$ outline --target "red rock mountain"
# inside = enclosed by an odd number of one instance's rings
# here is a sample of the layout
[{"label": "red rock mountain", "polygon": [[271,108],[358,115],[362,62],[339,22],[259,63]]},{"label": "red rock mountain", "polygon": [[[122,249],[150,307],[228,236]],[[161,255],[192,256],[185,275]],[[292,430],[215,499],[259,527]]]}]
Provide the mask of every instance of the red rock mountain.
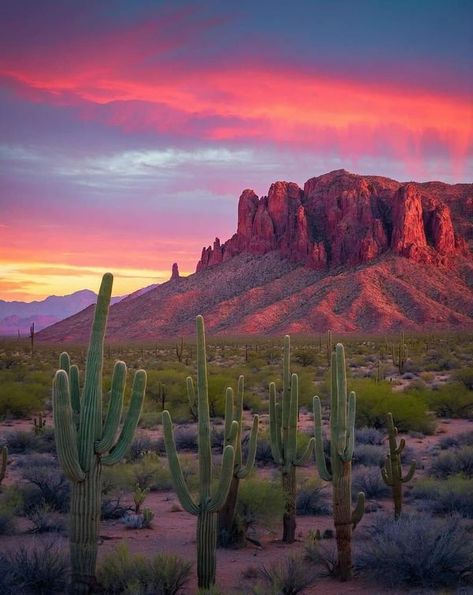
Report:
[{"label": "red rock mountain", "polygon": [[[339,170],[306,181],[303,189],[294,183],[278,182],[271,185],[268,195],[260,198],[251,190],[245,190],[239,199],[237,232],[222,245],[217,237],[212,247],[204,248],[195,274],[180,278],[176,265],[171,280],[146,293],[112,306],[109,319],[109,338],[113,340],[148,340],[192,334],[196,314],[204,314],[209,333],[230,335],[253,334],[313,333],[332,329],[338,332],[382,332],[401,329],[426,330],[473,327],[473,261],[469,248],[473,235],[473,184],[449,185],[437,182],[403,184],[387,178],[355,175]],[[59,341],[87,341],[92,311],[91,307],[38,333],[39,339]]]},{"label": "red rock mountain", "polygon": [[400,255],[420,263],[449,264],[454,256],[465,253],[466,245],[461,235],[455,233],[448,201],[448,185],[443,194],[430,192],[425,184],[403,184],[383,178],[352,175],[342,169],[307,181],[302,189],[294,183],[278,182],[271,185],[268,195],[260,198],[251,190],[244,190],[239,200],[237,233],[222,245],[217,237],[212,247],[204,248],[196,271],[225,261],[243,252],[260,255],[276,250],[284,257],[317,270],[327,270],[339,266],[353,266],[371,261],[384,254]]}]

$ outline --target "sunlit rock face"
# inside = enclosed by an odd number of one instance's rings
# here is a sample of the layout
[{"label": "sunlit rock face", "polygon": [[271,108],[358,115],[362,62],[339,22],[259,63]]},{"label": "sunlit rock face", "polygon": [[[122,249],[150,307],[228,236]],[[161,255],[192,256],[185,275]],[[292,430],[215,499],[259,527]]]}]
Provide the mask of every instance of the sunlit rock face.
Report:
[{"label": "sunlit rock face", "polygon": [[[420,184],[412,183],[403,184],[386,178],[354,175],[343,169],[307,180],[302,190],[297,184],[279,181],[272,184],[267,195],[260,198],[250,189],[244,190],[239,200],[237,233],[222,245],[217,237],[213,246],[204,248],[197,267],[198,271],[219,263],[244,252],[256,255],[262,255],[275,250],[290,260],[318,270],[342,266],[354,266],[371,261],[386,253],[399,255],[417,262],[448,264],[450,258],[466,250],[465,241],[455,230],[447,200],[449,185],[435,183]],[[428,187],[434,184],[434,190]]]}]

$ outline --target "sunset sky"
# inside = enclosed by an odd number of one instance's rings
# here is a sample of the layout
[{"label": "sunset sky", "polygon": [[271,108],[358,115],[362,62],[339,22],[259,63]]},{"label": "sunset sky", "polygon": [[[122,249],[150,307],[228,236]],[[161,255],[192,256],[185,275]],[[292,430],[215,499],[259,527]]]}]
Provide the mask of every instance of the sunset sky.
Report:
[{"label": "sunset sky", "polygon": [[1,0],[0,9],[0,300],[31,300],[88,288],[96,290],[102,273],[109,269],[116,277],[114,293],[118,295],[169,278],[172,263],[177,260],[182,274],[193,272],[203,245],[209,245],[216,235],[225,240],[236,230],[237,200],[243,188],[252,187],[259,196],[266,193],[271,182],[282,179],[303,184],[306,179],[336,169],[393,177],[401,181],[434,179],[449,182],[473,182],[473,3],[469,0],[295,0],[183,1],[81,0]]}]

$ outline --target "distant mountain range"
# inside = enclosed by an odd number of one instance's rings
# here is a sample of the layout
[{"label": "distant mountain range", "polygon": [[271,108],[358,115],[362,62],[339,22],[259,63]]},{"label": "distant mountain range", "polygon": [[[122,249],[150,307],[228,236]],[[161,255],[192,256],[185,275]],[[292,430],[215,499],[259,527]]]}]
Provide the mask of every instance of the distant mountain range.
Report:
[{"label": "distant mountain range", "polygon": [[[40,301],[29,302],[0,300],[0,335],[17,335],[19,331],[21,336],[28,335],[31,324],[35,323],[35,331],[39,331],[44,328],[76,313],[96,302],[96,293],[88,289],[84,289],[64,296],[50,296]],[[132,299],[158,286],[153,284],[125,297],[121,296],[112,298],[112,305],[123,299]]]},{"label": "distant mountain range", "polygon": [[[259,197],[251,190],[243,191],[238,204],[237,232],[222,245],[217,237],[212,246],[204,248],[195,274],[182,278],[176,273],[168,282],[132,299],[121,301],[111,307],[108,328],[109,340],[154,340],[193,334],[195,315],[204,314],[209,334],[228,335],[257,334],[280,335],[286,332],[308,334],[331,329],[336,332],[386,332],[403,329],[425,331],[473,328],[473,261],[470,246],[473,240],[473,184],[405,183],[377,176],[361,176],[338,170],[306,181],[303,189],[294,183],[278,182],[271,185],[267,196]],[[47,341],[87,341],[94,308],[88,308],[42,331],[38,338]]]}]

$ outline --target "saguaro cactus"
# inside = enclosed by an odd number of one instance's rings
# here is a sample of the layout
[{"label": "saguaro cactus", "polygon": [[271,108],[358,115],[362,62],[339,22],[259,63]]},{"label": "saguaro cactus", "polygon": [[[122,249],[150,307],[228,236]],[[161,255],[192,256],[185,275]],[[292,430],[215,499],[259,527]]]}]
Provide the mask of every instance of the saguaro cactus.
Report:
[{"label": "saguaro cactus", "polygon": [[53,385],[53,408],[55,435],[58,457],[65,474],[72,483],[70,518],[70,533],[71,575],[70,592],[75,594],[90,593],[96,584],[95,573],[98,534],[101,512],[102,464],[109,465],[119,462],[126,452],[132,440],[141,411],[146,383],[146,372],[140,369],[135,373],[129,410],[117,441],[115,439],[121,418],[126,377],[126,364],[117,361],[113,371],[110,400],[106,420],[102,423],[102,378],[104,338],[113,281],[112,275],[108,273],[103,277],[98,297],[86,363],[84,388],[80,397],[78,368],[70,365],[70,358],[65,352],[60,355],[60,368],[56,373]]},{"label": "saguaro cactus", "polygon": [[386,457],[384,466],[381,470],[382,477],[386,484],[391,487],[392,491],[394,506],[394,515],[396,520],[400,517],[402,509],[402,484],[410,481],[415,473],[416,467],[416,460],[412,461],[408,472],[405,477],[402,477],[401,454],[405,446],[405,440],[401,439],[398,446],[396,439],[398,432],[394,424],[392,413],[388,413],[388,427],[389,453]]},{"label": "saguaro cactus", "polygon": [[281,402],[277,402],[275,384],[271,382],[269,387],[270,397],[269,407],[270,421],[270,439],[272,455],[275,462],[280,468],[282,476],[282,484],[285,497],[285,510],[283,518],[283,542],[292,544],[295,540],[296,520],[296,467],[303,465],[309,461],[314,449],[314,439],[311,438],[304,452],[298,458],[297,453],[297,425],[299,409],[298,404],[298,374],[290,374],[290,337],[286,335],[284,341],[283,370],[283,388]]},{"label": "saguaro cactus", "polygon": [[3,446],[0,450],[1,457],[0,464],[0,484],[1,484],[6,475],[7,464],[8,460],[8,450],[6,446]]},{"label": "saguaro cactus", "polygon": [[[173,433],[171,415],[165,410],[162,414],[166,452],[174,487],[181,504],[186,511],[197,516],[197,571],[199,588],[208,589],[215,583],[216,563],[217,514],[226,501],[233,474],[235,454],[232,444],[226,445],[223,452],[223,460],[218,486],[214,492],[211,488],[212,476],[211,443],[206,354],[204,326],[203,316],[196,317],[197,342],[197,398],[199,473],[199,498],[196,502],[190,492],[184,478],[178,457]],[[238,422],[232,421],[230,431],[231,442],[235,439],[238,431]]]},{"label": "saguaro cactus", "polygon": [[[253,423],[250,435],[248,453],[246,465],[242,463],[242,450],[241,445],[242,423],[244,388],[244,376],[240,375],[238,382],[237,398],[235,403],[232,388],[227,388],[226,395],[224,439],[225,446],[232,445],[235,450],[235,457],[232,480],[227,498],[224,505],[220,511],[218,517],[218,531],[220,544],[225,545],[230,535],[231,535],[238,495],[240,480],[246,478],[253,468],[255,460],[259,419],[258,415],[253,416]],[[233,426],[232,421],[238,422],[238,429],[235,439],[232,434]]]},{"label": "saguaro cactus", "polygon": [[330,472],[327,468],[323,445],[321,404],[318,395],[313,398],[315,440],[316,444],[316,462],[320,476],[323,480],[332,482],[333,490],[333,512],[338,554],[338,558],[336,571],[340,579],[344,581],[350,579],[352,566],[351,551],[352,531],[362,518],[364,511],[364,494],[360,491],[355,509],[351,512],[351,465],[354,447],[356,403],[356,395],[352,391],[347,399],[347,386],[345,366],[345,358],[343,345],[339,343],[332,355],[331,368],[331,403],[330,426]]},{"label": "saguaro cactus", "polygon": [[46,420],[42,413],[40,411],[38,415],[38,416],[33,418],[33,430],[35,434],[35,435],[39,435],[44,432],[44,430],[46,426]]}]

